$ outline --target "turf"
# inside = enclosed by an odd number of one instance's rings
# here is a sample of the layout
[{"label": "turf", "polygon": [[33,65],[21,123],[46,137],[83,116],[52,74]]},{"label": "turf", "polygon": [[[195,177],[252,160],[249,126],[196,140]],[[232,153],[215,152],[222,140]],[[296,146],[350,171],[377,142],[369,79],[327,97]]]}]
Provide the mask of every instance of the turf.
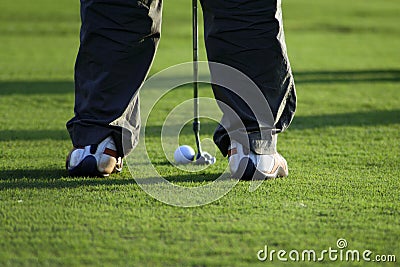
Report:
[{"label": "turf", "polygon": [[[66,0],[15,0],[0,3],[0,173],[0,266],[215,266],[288,265],[275,257],[274,262],[259,262],[256,253],[266,245],[273,250],[335,249],[338,238],[346,238],[349,249],[371,250],[374,255],[395,255],[400,262],[400,181],[400,53],[400,27],[398,23],[399,6],[396,0],[315,1],[287,0],[283,2],[286,38],[298,90],[298,111],[291,128],[280,136],[279,149],[289,162],[290,178],[264,182],[257,190],[249,192],[250,182],[239,182],[228,194],[208,205],[192,208],[175,207],[161,203],[145,193],[133,179],[144,175],[139,165],[109,178],[68,178],[64,170],[64,158],[71,145],[64,124],[73,115],[73,65],[78,45],[79,23],[79,2]],[[190,187],[206,184],[226,170],[226,161],[219,153],[216,166],[195,174],[182,171],[170,165],[161,150],[159,134],[166,114],[177,104],[191,97],[190,87],[183,87],[173,91],[158,103],[147,124],[146,142],[151,159],[160,173],[174,183]],[[191,60],[190,1],[165,1],[163,36],[151,74],[175,64]],[[325,257],[324,266],[364,266],[365,262],[351,262],[331,261]],[[211,137],[215,122],[203,121],[202,137]],[[195,144],[190,129],[184,128],[179,142]],[[394,266],[398,263],[369,262],[368,266]],[[202,86],[201,96],[212,97],[210,88]],[[156,91],[150,90],[141,96],[145,103]],[[293,264],[307,265],[322,264],[301,261]],[[205,58],[203,44],[201,58]]]}]

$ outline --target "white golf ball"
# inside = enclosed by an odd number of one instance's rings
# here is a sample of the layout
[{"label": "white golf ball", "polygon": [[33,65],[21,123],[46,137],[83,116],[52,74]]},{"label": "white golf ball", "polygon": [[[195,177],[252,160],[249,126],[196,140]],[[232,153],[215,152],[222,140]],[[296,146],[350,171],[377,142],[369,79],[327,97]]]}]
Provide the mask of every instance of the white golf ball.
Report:
[{"label": "white golf ball", "polygon": [[195,155],[195,152],[192,147],[191,147],[187,145],[184,145],[177,148],[174,153],[174,158],[176,163],[181,164],[187,164],[191,163],[194,159]]}]

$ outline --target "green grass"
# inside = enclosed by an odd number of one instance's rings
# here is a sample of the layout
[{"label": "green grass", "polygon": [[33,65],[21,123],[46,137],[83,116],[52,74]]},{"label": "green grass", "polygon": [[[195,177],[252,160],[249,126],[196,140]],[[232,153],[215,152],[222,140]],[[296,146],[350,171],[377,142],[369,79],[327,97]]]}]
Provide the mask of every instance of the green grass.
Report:
[{"label": "green grass", "polygon": [[[398,23],[399,6],[396,0],[315,1],[297,0],[283,0],[287,46],[297,84],[299,102],[298,112],[290,129],[279,137],[279,149],[289,162],[290,178],[264,182],[255,192],[249,192],[250,182],[240,182],[225,196],[209,205],[193,208],[183,208],[166,205],[147,195],[135,182],[134,177],[144,176],[140,165],[107,179],[85,178],[67,178],[64,169],[64,158],[71,145],[64,124],[73,115],[73,65],[78,45],[79,23],[79,2],[66,0],[15,0],[0,3],[0,161],[0,266],[213,266],[288,265],[275,259],[274,263],[257,261],[256,253],[266,245],[274,250],[335,249],[338,237],[348,240],[348,249],[371,250],[374,254],[394,254],[400,262],[400,181],[400,52],[400,27]],[[185,186],[200,186],[220,175],[226,167],[226,160],[219,155],[217,165],[198,174],[184,172],[170,166],[160,150],[159,132],[166,114],[177,104],[192,96],[189,88],[180,88],[170,93],[158,103],[147,125],[146,141],[151,159],[160,173],[173,182]],[[151,73],[191,59],[190,27],[190,1],[165,1],[163,36]],[[366,263],[332,262],[326,259],[324,266],[364,266]],[[194,143],[190,129],[185,128],[179,138],[182,143]],[[211,137],[214,123],[205,121],[202,130],[202,137]],[[211,97],[211,90],[206,86],[201,88],[201,95]],[[367,266],[395,266],[399,263],[371,263]],[[144,103],[156,92],[150,90],[142,95]],[[300,261],[299,266],[313,264]],[[202,46],[202,59],[206,55]]]}]

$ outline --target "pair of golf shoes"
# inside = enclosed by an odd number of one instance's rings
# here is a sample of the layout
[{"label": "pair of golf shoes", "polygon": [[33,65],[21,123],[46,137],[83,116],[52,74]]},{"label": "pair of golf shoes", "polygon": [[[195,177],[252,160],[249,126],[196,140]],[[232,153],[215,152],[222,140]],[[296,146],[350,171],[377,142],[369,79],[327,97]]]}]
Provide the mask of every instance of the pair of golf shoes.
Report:
[{"label": "pair of golf shoes", "polygon": [[[108,137],[97,145],[90,145],[82,147],[76,147],[71,150],[67,157],[66,164],[66,168],[70,176],[91,176],[106,177],[115,172],[120,172],[122,169],[122,158],[118,156],[116,146],[112,137]],[[259,155],[248,149],[238,142],[233,140],[228,152],[228,160],[231,173],[234,178],[240,178],[244,180],[250,180],[269,179],[279,177],[286,177],[288,174],[288,168],[286,160],[278,153],[267,155]]]}]

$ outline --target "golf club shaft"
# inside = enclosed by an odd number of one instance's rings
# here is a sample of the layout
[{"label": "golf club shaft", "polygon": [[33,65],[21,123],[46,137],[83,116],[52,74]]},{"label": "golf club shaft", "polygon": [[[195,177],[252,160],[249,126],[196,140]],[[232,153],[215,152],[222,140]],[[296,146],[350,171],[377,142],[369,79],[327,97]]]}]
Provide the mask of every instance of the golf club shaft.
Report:
[{"label": "golf club shaft", "polygon": [[198,155],[201,155],[202,152],[201,149],[199,133],[200,129],[199,114],[199,110],[198,87],[198,9],[197,0],[192,0],[192,18],[193,40],[193,80],[194,102],[194,113],[193,130],[195,134],[197,150],[198,150]]}]

